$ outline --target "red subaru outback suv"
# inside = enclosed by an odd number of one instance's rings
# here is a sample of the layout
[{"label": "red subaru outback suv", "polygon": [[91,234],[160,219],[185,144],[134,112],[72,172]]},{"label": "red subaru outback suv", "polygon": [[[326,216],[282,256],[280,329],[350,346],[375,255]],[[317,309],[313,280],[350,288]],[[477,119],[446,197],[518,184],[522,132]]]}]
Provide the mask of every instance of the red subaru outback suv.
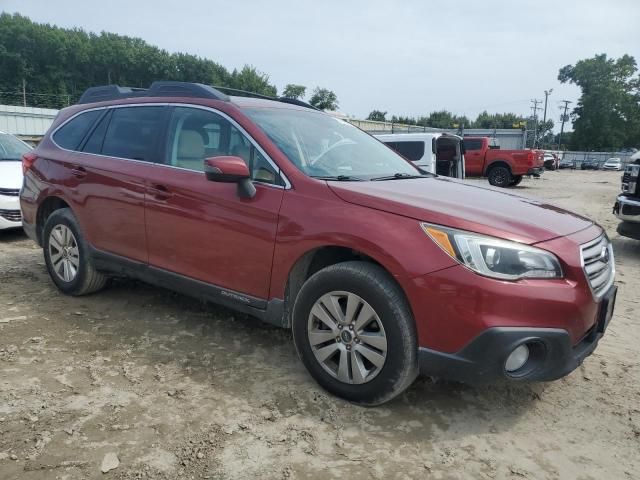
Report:
[{"label": "red subaru outback suv", "polygon": [[309,373],[328,391],[355,402],[374,406],[394,397],[410,385],[419,372],[469,383],[557,379],[575,369],[595,348],[611,317],[616,293],[612,247],[602,228],[587,219],[545,203],[421,172],[378,140],[349,124],[294,100],[249,97],[199,84],[157,81],[147,90],[113,86],[90,88],[76,105],[62,110],[38,148],[23,157],[24,183],[20,198],[26,232],[42,247],[51,279],[64,294],[81,295],[100,290],[109,275],[126,275],[243,311],[270,323],[292,329],[295,346]]}]

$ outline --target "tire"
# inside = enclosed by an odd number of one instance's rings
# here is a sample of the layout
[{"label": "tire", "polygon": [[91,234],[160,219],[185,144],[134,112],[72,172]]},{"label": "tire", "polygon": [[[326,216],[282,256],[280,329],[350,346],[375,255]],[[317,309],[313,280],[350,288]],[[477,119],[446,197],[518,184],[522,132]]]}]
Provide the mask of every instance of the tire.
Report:
[{"label": "tire", "polygon": [[46,266],[51,278],[60,291],[66,294],[76,296],[84,295],[95,292],[103,288],[107,280],[106,276],[96,270],[90,257],[88,245],[83,236],[77,220],[69,208],[64,208],[53,212],[46,221],[43,232],[43,249]]},{"label": "tire", "polygon": [[[302,287],[295,301],[292,326],[294,343],[299,356],[312,377],[325,389],[335,395],[364,406],[374,406],[387,402],[408,388],[418,375],[418,345],[414,320],[404,295],[400,288],[384,269],[374,264],[358,261],[349,261],[324,268],[309,278]],[[324,300],[324,305],[330,305],[333,298],[343,317],[341,322],[333,322],[330,310],[319,305]],[[349,331],[348,308],[353,299],[354,308],[352,316],[354,329]],[[328,315],[332,327],[320,320],[319,311],[326,321]],[[331,352],[322,362],[320,350]],[[343,358],[347,369],[339,371]],[[365,311],[370,315],[359,315]],[[371,320],[359,322],[367,317]],[[314,346],[311,339],[315,335]],[[368,359],[376,360],[377,365]]]},{"label": "tire", "polygon": [[491,185],[503,188],[510,186],[513,180],[513,177],[511,173],[510,169],[504,166],[499,165],[491,168],[488,173],[488,180]]},{"label": "tire", "polygon": [[516,186],[520,184],[523,178],[522,174],[517,176],[513,176],[513,179],[510,185],[512,186]]}]

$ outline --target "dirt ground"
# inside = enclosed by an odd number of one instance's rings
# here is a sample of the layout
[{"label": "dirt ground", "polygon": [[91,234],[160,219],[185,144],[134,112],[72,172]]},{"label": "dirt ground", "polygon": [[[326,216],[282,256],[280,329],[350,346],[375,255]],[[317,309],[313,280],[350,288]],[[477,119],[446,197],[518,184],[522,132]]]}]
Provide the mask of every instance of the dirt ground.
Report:
[{"label": "dirt ground", "polygon": [[[541,180],[525,180],[514,192],[545,199],[593,218],[606,228],[613,240],[620,288],[615,316],[596,353],[567,378],[548,384],[472,387],[420,378],[405,394],[387,405],[371,409],[360,408],[328,395],[311,380],[297,358],[289,332],[272,328],[250,318],[134,281],[119,281],[103,292],[79,299],[60,295],[47,276],[41,251],[20,232],[0,232],[0,479],[182,478],[209,479],[284,478],[402,479],[407,478],[625,479],[640,478],[640,314],[640,243],[617,236],[611,206],[620,184],[620,173],[563,171],[546,173]],[[100,469],[118,465],[104,475]]]}]

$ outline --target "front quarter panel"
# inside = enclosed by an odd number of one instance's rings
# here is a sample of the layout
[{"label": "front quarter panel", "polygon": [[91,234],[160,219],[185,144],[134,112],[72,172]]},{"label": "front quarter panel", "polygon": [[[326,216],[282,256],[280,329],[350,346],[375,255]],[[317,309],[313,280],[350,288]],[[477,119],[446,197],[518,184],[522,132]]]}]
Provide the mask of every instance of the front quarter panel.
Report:
[{"label": "front quarter panel", "polygon": [[422,230],[417,220],[345,202],[336,196],[325,182],[308,181],[304,189],[286,191],[282,203],[275,250],[270,297],[283,298],[289,274],[296,262],[308,252],[326,246],[336,246],[350,248],[373,258],[392,274],[404,288],[408,279],[455,265],[455,261],[443,252]]}]

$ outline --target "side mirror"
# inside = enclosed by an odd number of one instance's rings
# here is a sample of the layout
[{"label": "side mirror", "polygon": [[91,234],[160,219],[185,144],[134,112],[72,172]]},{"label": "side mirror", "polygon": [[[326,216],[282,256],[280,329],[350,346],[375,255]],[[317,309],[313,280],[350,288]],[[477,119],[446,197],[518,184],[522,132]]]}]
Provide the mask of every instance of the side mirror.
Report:
[{"label": "side mirror", "polygon": [[204,171],[207,179],[210,181],[226,183],[238,183],[238,195],[243,198],[252,198],[256,195],[256,190],[251,180],[250,172],[248,167],[242,158],[235,156],[219,156],[204,159]]}]

